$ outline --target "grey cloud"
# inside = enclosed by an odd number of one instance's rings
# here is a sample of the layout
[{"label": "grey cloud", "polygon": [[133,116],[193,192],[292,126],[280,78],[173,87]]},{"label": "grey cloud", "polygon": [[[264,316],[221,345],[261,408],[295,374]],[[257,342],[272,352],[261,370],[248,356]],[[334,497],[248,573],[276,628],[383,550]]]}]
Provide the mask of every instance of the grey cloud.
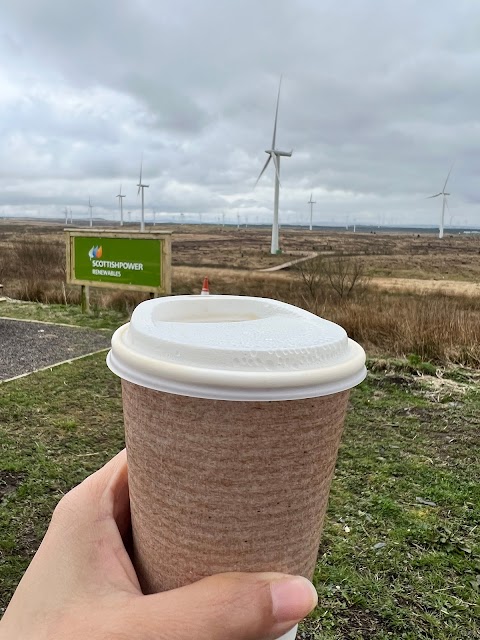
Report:
[{"label": "grey cloud", "polygon": [[[284,72],[278,131],[278,146],[295,149],[293,157],[282,162],[281,208],[284,216],[303,215],[310,192],[317,190],[318,210],[334,216],[358,215],[367,218],[380,215],[434,222],[438,216],[433,202],[424,199],[442,184],[452,160],[457,160],[451,179],[451,206],[473,222],[478,201],[476,169],[480,134],[478,75],[480,71],[480,8],[465,0],[386,3],[375,0],[357,2],[264,0],[228,3],[217,0],[164,2],[123,0],[94,1],[18,0],[0,9],[4,34],[0,41],[10,82],[16,83],[22,96],[0,105],[0,115],[5,134],[0,141],[0,161],[4,167],[3,175],[22,182],[26,204],[32,196],[27,179],[52,180],[58,175],[71,182],[64,192],[65,201],[76,192],[75,184],[91,183],[108,209],[108,191],[118,188],[119,179],[135,181],[141,151],[145,152],[145,170],[152,185],[149,198],[168,210],[187,208],[206,212],[227,208],[234,217],[237,207],[267,217],[273,196],[271,171],[252,192],[271,139],[279,72]],[[66,100],[62,108],[48,94]]]}]

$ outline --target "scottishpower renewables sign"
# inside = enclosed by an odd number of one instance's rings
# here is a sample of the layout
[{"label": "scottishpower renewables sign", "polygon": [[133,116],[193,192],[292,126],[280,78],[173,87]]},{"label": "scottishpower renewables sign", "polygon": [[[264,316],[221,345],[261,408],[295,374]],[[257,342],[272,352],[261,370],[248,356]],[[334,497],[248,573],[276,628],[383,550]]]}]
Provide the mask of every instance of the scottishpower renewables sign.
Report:
[{"label": "scottishpower renewables sign", "polygon": [[129,231],[97,231],[73,230],[67,232],[67,265],[69,276],[68,281],[74,284],[146,290],[156,293],[170,293],[171,288],[170,281],[171,234],[154,232],[140,233]]}]

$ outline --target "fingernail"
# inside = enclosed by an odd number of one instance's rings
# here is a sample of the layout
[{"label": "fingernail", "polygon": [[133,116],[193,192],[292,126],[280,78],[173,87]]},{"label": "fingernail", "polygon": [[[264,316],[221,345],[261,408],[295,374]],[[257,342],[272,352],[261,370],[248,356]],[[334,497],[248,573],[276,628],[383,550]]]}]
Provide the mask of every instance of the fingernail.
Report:
[{"label": "fingernail", "polygon": [[278,622],[298,621],[305,617],[317,605],[318,599],[317,593],[311,582],[305,578],[300,576],[293,576],[272,582],[270,586],[271,590],[273,613],[274,618]]}]

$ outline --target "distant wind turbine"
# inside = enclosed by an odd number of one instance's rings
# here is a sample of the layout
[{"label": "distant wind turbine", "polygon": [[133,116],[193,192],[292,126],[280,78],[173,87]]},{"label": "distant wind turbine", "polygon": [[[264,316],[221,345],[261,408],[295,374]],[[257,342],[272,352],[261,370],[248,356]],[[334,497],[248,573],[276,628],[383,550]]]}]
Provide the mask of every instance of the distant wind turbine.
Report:
[{"label": "distant wind turbine", "polygon": [[453,163],[452,163],[443,187],[442,191],[438,193],[428,197],[427,199],[435,198],[441,196],[442,196],[442,211],[440,220],[439,231],[439,239],[443,238],[444,234],[444,225],[445,207],[448,207],[447,196],[452,195],[445,191],[449,177],[453,168]]},{"label": "distant wind turbine", "polygon": [[310,204],[310,223],[309,230],[312,231],[313,212],[313,204],[317,203],[314,201],[313,200],[313,193],[311,193],[311,196],[309,202],[308,200],[308,204]]},{"label": "distant wind turbine", "polygon": [[65,225],[68,225],[68,210],[65,206],[64,213],[65,211]]},{"label": "distant wind turbine", "polygon": [[273,135],[271,149],[265,151],[269,156],[257,179],[255,186],[256,186],[266,169],[271,159],[273,159],[275,170],[274,211],[272,229],[271,254],[276,254],[279,250],[279,229],[278,218],[279,196],[280,174],[280,156],[291,157],[293,150],[289,152],[277,150],[275,146],[276,142],[276,134],[280,94],[282,78],[281,76],[280,80],[277,99]]},{"label": "distant wind turbine", "polygon": [[90,221],[89,226],[92,227],[93,227],[93,206],[91,203],[90,197],[89,195],[88,205],[90,212]]},{"label": "distant wind turbine", "polygon": [[122,183],[120,186],[119,193],[116,197],[119,199],[120,211],[120,226],[123,226],[123,198],[126,196],[122,194]]},{"label": "distant wind turbine", "polygon": [[142,232],[145,231],[144,207],[144,189],[150,186],[142,183],[143,156],[143,154],[141,160],[140,172],[139,183],[137,184],[138,188],[137,196],[141,193],[142,203],[141,216],[141,225],[140,229]]},{"label": "distant wind turbine", "polygon": [[70,210],[70,224],[73,225],[73,212],[71,207]]}]

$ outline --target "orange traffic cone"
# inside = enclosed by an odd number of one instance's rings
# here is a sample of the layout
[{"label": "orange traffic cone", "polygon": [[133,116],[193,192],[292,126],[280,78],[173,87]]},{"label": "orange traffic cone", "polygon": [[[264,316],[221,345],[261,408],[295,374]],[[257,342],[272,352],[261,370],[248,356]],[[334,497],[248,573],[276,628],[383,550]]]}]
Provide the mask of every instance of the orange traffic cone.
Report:
[{"label": "orange traffic cone", "polygon": [[209,284],[208,277],[205,277],[203,281],[203,287],[202,285],[201,295],[208,295],[210,294],[209,289]]}]

